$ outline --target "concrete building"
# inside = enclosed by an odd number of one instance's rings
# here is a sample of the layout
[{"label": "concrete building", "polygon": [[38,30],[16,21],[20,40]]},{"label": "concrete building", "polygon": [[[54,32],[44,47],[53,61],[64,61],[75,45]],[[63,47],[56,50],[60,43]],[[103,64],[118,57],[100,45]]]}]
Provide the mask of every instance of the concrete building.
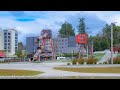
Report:
[{"label": "concrete building", "polygon": [[74,36],[69,36],[68,38],[64,38],[58,37],[57,40],[57,45],[58,43],[57,47],[58,45],[57,50],[57,54],[60,53],[72,53],[72,51],[75,53],[79,52],[79,47],[76,42],[76,37]]},{"label": "concrete building", "polygon": [[31,53],[38,51],[37,50],[37,46],[35,42],[35,41],[37,37],[26,37],[26,52]]},{"label": "concrete building", "polygon": [[68,47],[76,47],[76,36],[69,36],[68,39]]},{"label": "concrete building", "polygon": [[16,30],[12,29],[5,29],[7,30],[3,30],[4,35],[3,39],[4,37],[3,41],[4,39],[4,50],[6,50],[9,56],[10,55],[14,55],[15,53],[18,49],[18,32]]},{"label": "concrete building", "polygon": [[4,33],[1,29],[0,34],[0,50],[4,50]]}]

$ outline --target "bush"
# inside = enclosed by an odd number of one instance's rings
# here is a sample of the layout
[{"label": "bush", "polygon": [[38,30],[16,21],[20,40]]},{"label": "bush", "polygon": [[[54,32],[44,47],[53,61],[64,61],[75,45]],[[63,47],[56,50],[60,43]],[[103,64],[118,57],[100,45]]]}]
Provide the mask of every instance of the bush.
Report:
[{"label": "bush", "polygon": [[75,58],[73,61],[72,59],[72,64],[75,65],[77,64],[77,60]]},{"label": "bush", "polygon": [[97,59],[96,59],[92,57],[90,57],[89,59],[88,57],[87,64],[96,64],[97,63]]},{"label": "bush", "polygon": [[81,58],[77,60],[79,64],[84,64],[84,60],[85,62],[84,58]]},{"label": "bush", "polygon": [[67,65],[70,65],[70,63],[67,63]]},{"label": "bush", "polygon": [[113,64],[120,64],[120,57],[116,57],[114,58],[113,59]]}]

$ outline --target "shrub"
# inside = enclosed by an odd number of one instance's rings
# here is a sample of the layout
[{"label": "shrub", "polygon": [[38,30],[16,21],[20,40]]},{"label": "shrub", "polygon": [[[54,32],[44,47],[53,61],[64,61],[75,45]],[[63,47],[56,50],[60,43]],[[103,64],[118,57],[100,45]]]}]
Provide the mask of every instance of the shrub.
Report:
[{"label": "shrub", "polygon": [[67,63],[67,65],[70,65],[70,63]]},{"label": "shrub", "polygon": [[79,64],[84,64],[84,60],[85,62],[84,58],[81,58],[77,60]]},{"label": "shrub", "polygon": [[97,63],[97,59],[96,59],[92,57],[90,57],[89,59],[88,57],[87,64],[96,64]]},{"label": "shrub", "polygon": [[75,58],[73,61],[72,59],[72,64],[75,65],[77,64],[77,60]]}]

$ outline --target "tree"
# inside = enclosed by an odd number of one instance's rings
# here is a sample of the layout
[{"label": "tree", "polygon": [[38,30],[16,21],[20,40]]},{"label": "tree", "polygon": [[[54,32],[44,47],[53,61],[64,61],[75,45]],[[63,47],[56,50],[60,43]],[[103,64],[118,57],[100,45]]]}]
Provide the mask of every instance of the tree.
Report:
[{"label": "tree", "polygon": [[21,41],[20,43],[19,41],[18,46],[18,50],[24,50],[24,47]]},{"label": "tree", "polygon": [[85,17],[84,19],[83,17],[79,19],[78,32],[80,34],[87,34],[86,31],[87,27],[86,29],[85,21]]},{"label": "tree", "polygon": [[59,35],[62,37],[75,36],[75,30],[72,26],[72,24],[68,23],[65,21],[66,22],[61,25],[61,29],[59,31]]}]

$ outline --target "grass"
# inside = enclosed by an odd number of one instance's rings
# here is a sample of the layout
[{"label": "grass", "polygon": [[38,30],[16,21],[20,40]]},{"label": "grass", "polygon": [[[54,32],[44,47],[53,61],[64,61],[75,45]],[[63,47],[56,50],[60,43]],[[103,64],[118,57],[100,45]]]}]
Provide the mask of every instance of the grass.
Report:
[{"label": "grass", "polygon": [[120,73],[120,67],[110,67],[104,68],[106,67],[102,68],[104,67],[99,68],[97,67],[95,68],[96,67],[92,68],[88,67],[90,68],[74,68],[60,67],[55,67],[54,69],[67,71],[76,72],[90,73]]},{"label": "grass", "polygon": [[0,69],[0,76],[32,76],[37,75],[43,73],[43,72],[36,71],[26,70],[14,70],[4,69]]},{"label": "grass", "polygon": [[97,53],[95,54],[94,55],[94,59],[95,57],[98,61],[99,60],[106,54],[102,53]]},{"label": "grass", "polygon": [[118,52],[117,57],[120,57],[120,53],[119,54]]}]

